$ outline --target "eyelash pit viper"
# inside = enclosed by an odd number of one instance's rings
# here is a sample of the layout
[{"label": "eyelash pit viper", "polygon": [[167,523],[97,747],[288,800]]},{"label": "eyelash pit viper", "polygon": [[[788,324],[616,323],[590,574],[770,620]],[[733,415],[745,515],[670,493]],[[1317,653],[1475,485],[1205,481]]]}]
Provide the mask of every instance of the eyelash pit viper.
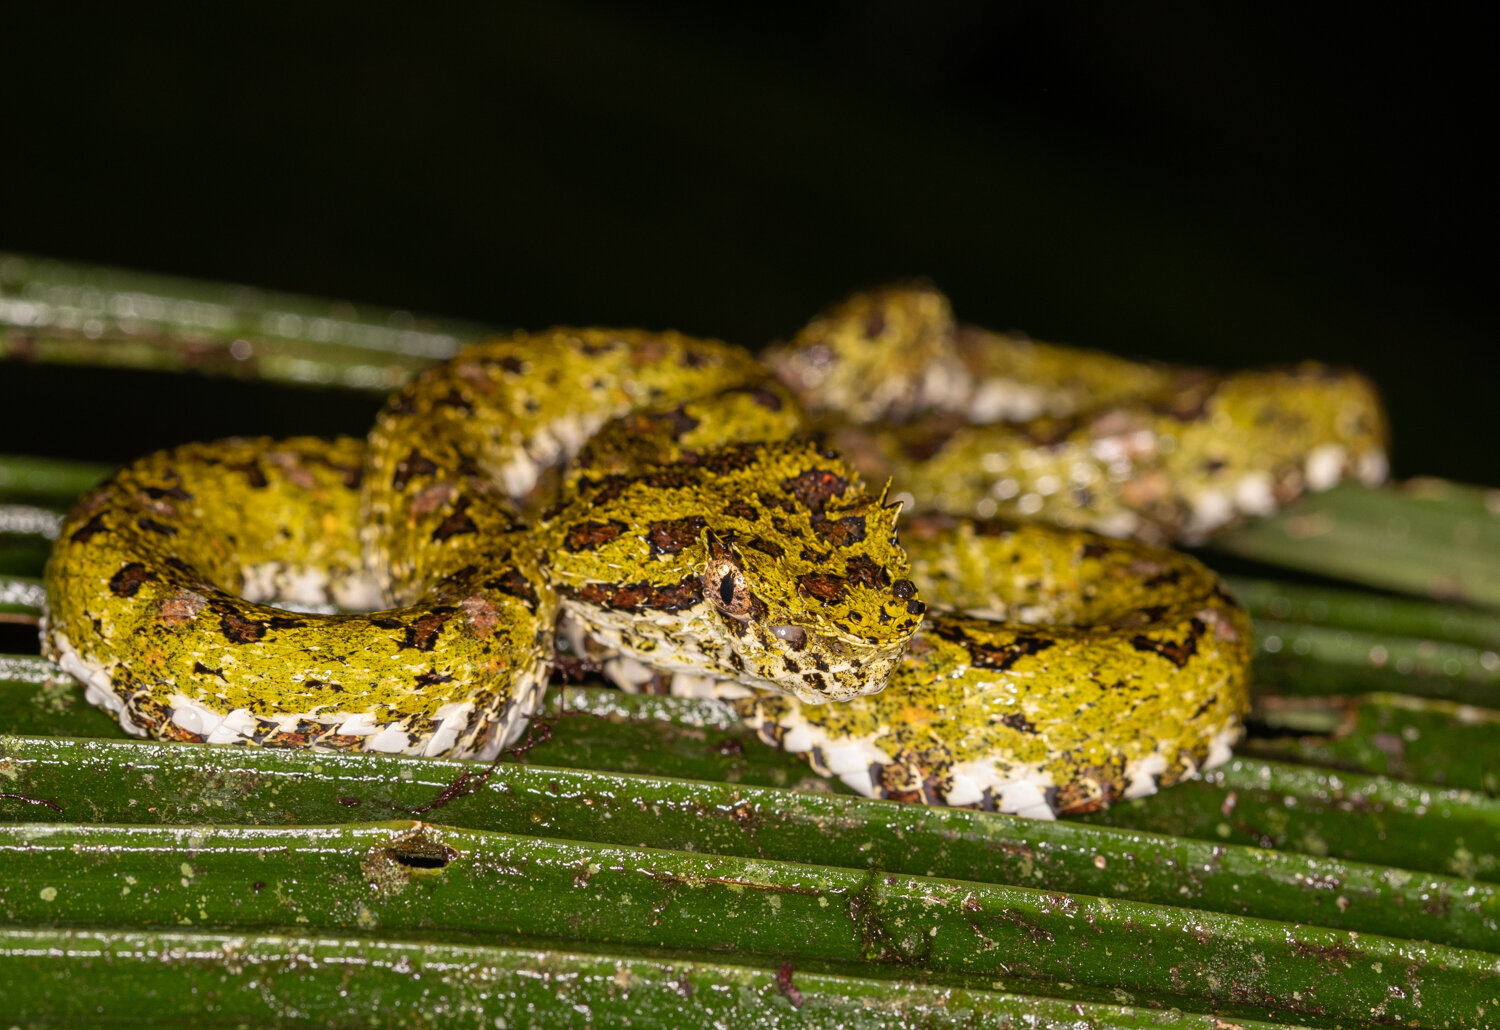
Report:
[{"label": "eyelash pit viper", "polygon": [[181,446],[140,459],[82,498],[66,522],[48,566],[44,648],[132,732],[184,741],[492,758],[514,742],[539,704],[559,647],[586,659],[623,687],[728,696],[759,734],[869,795],[1051,817],[1146,794],[1226,758],[1247,705],[1250,621],[1209,570],[1166,548],[1355,474],[1371,483],[1385,476],[1384,417],[1362,377],[1316,365],[1224,375],[1126,360],[958,325],[941,293],[920,282],[856,294],[759,359],[729,344],[642,330],[556,329],[473,344],[391,396],[367,439],[241,439]]}]

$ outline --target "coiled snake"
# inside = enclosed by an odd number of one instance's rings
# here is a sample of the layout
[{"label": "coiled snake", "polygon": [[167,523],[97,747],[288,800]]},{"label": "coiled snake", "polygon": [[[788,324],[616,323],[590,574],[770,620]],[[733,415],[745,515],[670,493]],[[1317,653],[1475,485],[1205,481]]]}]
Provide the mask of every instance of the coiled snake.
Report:
[{"label": "coiled snake", "polygon": [[[1384,475],[1382,413],[1363,379],[1319,367],[1214,377],[959,327],[936,290],[910,283],[849,298],[759,361],[731,345],[663,332],[557,329],[474,344],[390,397],[367,440],[257,439],[186,445],[140,459],[85,496],[68,518],[48,567],[44,648],[129,730],[163,739],[491,758],[515,740],[540,702],[559,643],[624,686],[729,694],[758,732],[867,794],[1046,816],[1147,793],[1226,757],[1246,705],[1249,620],[1196,560],[1152,545],[1201,535],[1354,472],[1371,481]],[[898,512],[911,505],[929,513],[897,527]],[[860,470],[895,484],[872,492]]]}]

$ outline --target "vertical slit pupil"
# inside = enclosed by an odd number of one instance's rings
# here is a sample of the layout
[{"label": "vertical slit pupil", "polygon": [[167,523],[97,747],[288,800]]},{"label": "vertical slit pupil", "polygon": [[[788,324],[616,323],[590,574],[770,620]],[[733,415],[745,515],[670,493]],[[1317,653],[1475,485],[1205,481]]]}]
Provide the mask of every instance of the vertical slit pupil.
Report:
[{"label": "vertical slit pupil", "polygon": [[718,591],[724,605],[728,606],[733,604],[734,590],[734,578],[732,574],[727,574],[721,578]]}]

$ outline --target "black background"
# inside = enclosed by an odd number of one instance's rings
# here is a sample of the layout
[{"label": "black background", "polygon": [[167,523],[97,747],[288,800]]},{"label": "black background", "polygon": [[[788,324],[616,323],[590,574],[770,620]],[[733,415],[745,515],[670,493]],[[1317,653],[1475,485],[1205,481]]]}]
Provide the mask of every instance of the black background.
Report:
[{"label": "black background", "polygon": [[[847,289],[911,273],[933,276],[968,321],[1139,355],[1231,366],[1314,357],[1363,366],[1379,381],[1394,415],[1396,471],[1500,484],[1489,346],[1495,332],[1493,169],[1489,160],[1494,18],[1480,6],[1384,13],[1348,6],[841,3],[782,10],[758,5],[541,2],[432,8],[390,19],[368,5],[216,7],[213,21],[145,13],[133,4],[89,15],[67,5],[6,5],[0,93],[0,248],[331,295],[527,327],[562,322],[669,326],[755,345],[785,333]],[[367,398],[120,372],[103,374],[0,365],[0,450],[124,459],[151,446],[236,432],[359,431],[375,405]]]}]

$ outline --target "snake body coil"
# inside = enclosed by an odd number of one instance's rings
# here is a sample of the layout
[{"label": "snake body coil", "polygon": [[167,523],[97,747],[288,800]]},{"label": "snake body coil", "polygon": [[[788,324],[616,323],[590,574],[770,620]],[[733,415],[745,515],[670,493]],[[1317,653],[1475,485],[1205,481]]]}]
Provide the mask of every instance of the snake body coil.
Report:
[{"label": "snake body coil", "polygon": [[[1182,555],[1081,531],[930,516],[895,534],[900,502],[867,492],[857,467],[810,441],[799,402],[846,411],[823,435],[847,443],[862,467],[896,469],[896,487],[930,510],[1033,515],[1156,539],[1202,534],[1241,508],[1260,508],[1350,470],[1377,471],[1383,425],[1362,381],[1317,370],[1286,373],[1269,399],[1255,380],[1216,379],[1063,350],[1028,357],[955,328],[940,294],[915,286],[854,298],[770,356],[791,394],[741,349],[669,333],[559,329],[471,346],[391,397],[368,440],[241,440],[187,445],[141,459],[83,498],[66,523],[49,565],[45,648],[132,732],[180,740],[490,758],[515,739],[540,701],[551,668],[556,627],[621,685],[745,694],[736,702],[758,731],[868,794],[1045,815],[1145,793],[1225,757],[1246,703],[1249,622],[1204,568]],[[1062,423],[1006,428],[952,424],[935,432],[891,425],[945,407],[954,418],[1039,414]],[[1030,384],[1006,387],[1008,374],[1030,367]]]}]

